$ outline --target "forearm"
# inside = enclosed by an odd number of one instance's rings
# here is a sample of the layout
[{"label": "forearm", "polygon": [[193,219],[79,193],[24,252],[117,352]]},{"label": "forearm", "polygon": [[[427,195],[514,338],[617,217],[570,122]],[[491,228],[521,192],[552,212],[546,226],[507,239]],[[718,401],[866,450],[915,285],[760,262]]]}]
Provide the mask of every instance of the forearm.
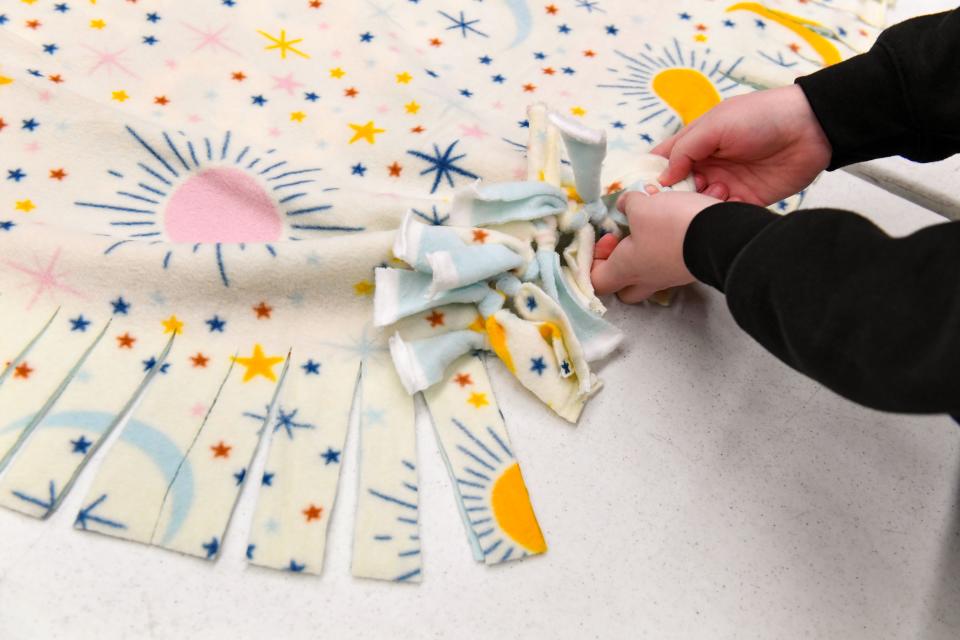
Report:
[{"label": "forearm", "polygon": [[960,222],[931,226],[904,238],[891,238],[863,217],[850,212],[828,209],[806,210],[780,217],[760,207],[738,203],[722,203],[705,209],[692,221],[684,242],[684,259],[693,276],[725,292],[733,317],[743,329],[784,362],[849,399],[878,409],[903,412],[960,414]]},{"label": "forearm", "polygon": [[896,25],[883,32],[875,45],[869,52],[797,80],[834,149],[830,169],[880,157],[899,155],[921,162],[939,160],[960,151],[960,63],[960,9],[949,12],[919,17]]}]

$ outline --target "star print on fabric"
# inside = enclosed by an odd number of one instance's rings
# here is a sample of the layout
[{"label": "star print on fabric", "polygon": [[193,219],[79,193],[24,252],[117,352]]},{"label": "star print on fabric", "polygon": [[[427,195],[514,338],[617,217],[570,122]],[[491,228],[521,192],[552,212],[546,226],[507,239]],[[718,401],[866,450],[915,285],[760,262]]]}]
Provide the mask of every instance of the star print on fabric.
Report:
[{"label": "star print on fabric", "polygon": [[158,13],[154,12],[146,13],[146,20],[152,23],[156,23],[162,19]]},{"label": "star print on fabric", "polygon": [[163,334],[173,333],[174,335],[178,335],[182,334],[184,323],[177,318],[176,315],[172,315],[161,323],[164,328]]},{"label": "star print on fabric", "polygon": [[281,406],[276,417],[273,431],[276,432],[282,428],[286,432],[289,439],[294,439],[294,429],[312,430],[316,427],[310,423],[298,422],[295,419],[299,409],[295,409],[289,412],[285,412]]},{"label": "star print on fabric", "polygon": [[236,71],[238,72],[232,72],[231,74],[231,78],[236,81],[240,81],[241,82],[246,79],[247,76],[241,71]]},{"label": "star print on fabric", "polygon": [[412,208],[413,213],[433,226],[443,226],[449,219],[450,215],[441,216],[437,210],[436,206],[432,205],[430,214]]},{"label": "star print on fabric", "polygon": [[320,371],[321,364],[309,358],[301,367],[305,372],[306,375],[319,375]]},{"label": "star print on fabric", "polygon": [[87,328],[91,324],[91,320],[86,319],[82,314],[77,317],[69,320],[71,324],[71,331],[74,332],[78,331],[81,332],[86,332]]},{"label": "star print on fabric", "polygon": [[275,473],[271,472],[264,472],[262,476],[261,483],[262,486],[272,486],[273,478],[274,480]]},{"label": "star print on fabric", "polygon": [[57,249],[51,257],[46,267],[41,270],[36,270],[32,268],[18,263],[8,262],[7,265],[13,269],[29,276],[36,284],[36,290],[25,308],[30,309],[44,293],[52,294],[58,290],[78,297],[82,297],[81,293],[62,283],[61,278],[67,274],[57,271],[56,265],[60,257],[61,249]]},{"label": "star print on fabric", "polygon": [[78,439],[69,441],[72,446],[72,453],[78,453],[82,455],[86,455],[93,442],[86,439],[82,434]]},{"label": "star print on fabric", "polygon": [[531,311],[535,310],[538,305],[534,297],[532,296],[527,296],[525,303],[526,307]]},{"label": "star print on fabric", "polygon": [[362,177],[364,176],[367,169],[361,162],[351,166],[351,175],[358,175]]},{"label": "star print on fabric", "polygon": [[353,137],[349,140],[349,144],[353,144],[359,140],[364,140],[370,144],[375,144],[375,135],[381,133],[385,133],[384,129],[376,128],[373,121],[368,121],[366,124],[362,125],[350,123],[348,126],[354,131]]},{"label": "star print on fabric", "polygon": [[15,201],[15,210],[21,211],[28,213],[37,207],[30,199],[21,200]]},{"label": "star print on fabric", "polygon": [[200,352],[190,357],[190,359],[194,368],[206,368],[210,358],[206,356]]},{"label": "star print on fabric", "polygon": [[359,37],[361,42],[368,43],[372,41],[375,37],[374,35],[369,32],[366,32],[361,34],[360,35]]},{"label": "star print on fabric", "polygon": [[475,393],[471,393],[467,400],[468,403],[473,405],[474,407],[478,409],[489,404],[488,400],[485,393],[473,392]]},{"label": "star print on fabric", "polygon": [[250,97],[253,105],[260,106],[264,106],[268,100],[262,95],[255,95]]},{"label": "star print on fabric", "polygon": [[210,448],[213,452],[213,458],[229,458],[230,451],[233,447],[224,443],[221,439],[218,444],[210,446]]},{"label": "star print on fabric", "polygon": [[400,177],[402,170],[402,166],[395,161],[387,167],[390,177]]},{"label": "star print on fabric", "polygon": [[302,510],[307,522],[310,522],[314,520],[319,520],[321,516],[323,511],[322,507],[318,507],[311,503],[307,508]]},{"label": "star print on fabric", "polygon": [[435,193],[444,177],[450,187],[454,187],[455,183],[453,178],[454,174],[477,180],[478,176],[470,171],[457,166],[456,162],[464,158],[467,154],[460,154],[455,156],[451,156],[459,140],[456,140],[449,145],[443,153],[437,144],[433,144],[433,156],[416,150],[407,150],[408,154],[426,162],[428,166],[420,172],[421,176],[433,173],[435,174],[433,183],[431,187],[431,194]]},{"label": "star print on fabric", "polygon": [[274,43],[265,47],[265,50],[270,50],[277,49],[280,53],[281,59],[286,59],[287,50],[303,58],[309,58],[310,56],[292,45],[302,42],[302,38],[287,40],[285,30],[281,30],[279,37],[275,37],[258,29],[257,33]]},{"label": "star print on fabric", "polygon": [[454,382],[462,388],[468,385],[472,385],[473,383],[470,373],[458,373],[454,378]]},{"label": "star print on fabric", "polygon": [[554,15],[556,14],[558,10],[556,6],[552,4],[545,6],[545,9],[546,13],[550,15]]},{"label": "star print on fabric", "polygon": [[484,245],[489,233],[482,229],[474,229],[472,232],[472,241]]},{"label": "star print on fabric", "polygon": [[101,19],[92,19],[89,23],[89,27],[93,29],[101,30],[106,27],[106,22]]},{"label": "star print on fabric", "polygon": [[133,345],[136,341],[136,338],[132,337],[129,333],[130,332],[126,332],[119,336],[115,336],[118,343],[118,348],[123,348],[132,349]]},{"label": "star print on fabric", "polygon": [[360,295],[369,295],[373,292],[375,287],[372,283],[367,280],[363,280],[353,285],[355,294],[359,296]]},{"label": "star print on fabric", "polygon": [[209,332],[216,332],[223,333],[226,324],[225,320],[220,319],[218,315],[214,315],[213,317],[204,322],[209,326]]},{"label": "star print on fabric", "polygon": [[217,537],[213,537],[210,541],[202,544],[201,547],[205,550],[207,559],[210,559],[216,556],[219,550],[219,541]]},{"label": "star print on fabric", "polygon": [[325,466],[330,464],[339,463],[341,451],[332,449],[328,447],[326,451],[320,454],[324,459]]},{"label": "star print on fabric", "polygon": [[307,117],[305,113],[301,111],[290,112],[290,120],[297,122],[303,122],[306,117]]},{"label": "star print on fabric", "polygon": [[[157,361],[156,357],[152,356],[147,360],[142,361],[144,367],[144,371],[150,371],[157,365]],[[169,362],[164,362],[159,369],[161,374],[166,374],[171,366]]]},{"label": "star print on fabric", "polygon": [[14,369],[13,378],[28,379],[30,374],[34,372],[34,369],[30,367],[26,361],[19,363]]},{"label": "star print on fabric", "polygon": [[130,96],[123,90],[112,91],[111,95],[112,99],[121,103],[129,99]]},{"label": "star print on fabric", "polygon": [[12,181],[19,182],[28,175],[20,168],[17,168],[12,170],[8,170],[8,174],[7,179]]},{"label": "star print on fabric", "polygon": [[547,366],[544,361],[544,357],[537,357],[531,359],[531,370],[541,376],[543,375],[543,371],[547,369]]},{"label": "star print on fabric", "polygon": [[261,301],[257,306],[253,307],[257,319],[270,319],[273,308],[266,304],[265,302]]},{"label": "star print on fabric", "polygon": [[431,314],[430,314],[424,318],[433,328],[444,325],[444,313],[438,310],[434,309]]},{"label": "star print on fabric", "polygon": [[6,220],[8,221],[0,221],[0,230],[5,231],[10,231],[17,225],[12,221]]},{"label": "star print on fabric", "polygon": [[131,305],[121,295],[117,299],[110,302],[112,306],[112,313],[116,315],[128,315]]},{"label": "star print on fabric", "polygon": [[416,114],[420,109],[420,105],[416,101],[412,101],[405,104],[404,107],[406,113],[411,114]]},{"label": "star print on fabric", "polygon": [[166,106],[170,101],[166,96],[162,95],[160,96],[155,96],[153,100],[154,104],[157,104],[161,106]]},{"label": "star print on fabric", "polygon": [[342,68],[338,67],[329,70],[330,77],[337,79],[342,78],[346,73]]},{"label": "star print on fabric", "polygon": [[151,35],[147,36],[142,36],[142,43],[151,46],[155,45],[159,40],[155,36]]},{"label": "star print on fabric", "polygon": [[396,82],[399,84],[408,84],[412,80],[412,76],[407,72],[405,71],[401,73],[396,75]]},{"label": "star print on fabric", "polygon": [[245,367],[245,372],[243,378],[243,382],[248,382],[258,376],[264,377],[272,382],[277,382],[277,376],[273,369],[277,365],[286,359],[280,356],[268,356],[264,354],[261,344],[255,344],[252,355],[248,357],[233,357],[233,361],[238,364]]},{"label": "star print on fabric", "polygon": [[49,178],[61,181],[68,175],[62,167],[57,169],[49,169]]},{"label": "star print on fabric", "polygon": [[569,363],[565,360],[561,363],[561,369],[565,375],[569,375],[571,372],[571,368]]},{"label": "star print on fabric", "polygon": [[246,468],[243,468],[239,471],[234,473],[233,476],[236,482],[236,486],[240,486],[245,480],[247,471]]},{"label": "star print on fabric", "polygon": [[304,94],[304,98],[308,101],[312,102],[316,102],[319,98],[319,96],[317,93],[310,91],[312,92],[307,92]]},{"label": "star print on fabric", "polygon": [[183,22],[183,26],[193,32],[200,38],[198,45],[192,50],[196,52],[209,47],[214,51],[223,50],[236,54],[240,53],[226,44],[223,40],[223,35],[229,26],[225,25],[216,30],[212,28],[201,29]]},{"label": "star print on fabric", "polygon": [[358,95],[358,91],[355,87],[350,87],[344,90],[344,95],[347,97],[353,98],[357,96]]},{"label": "star print on fabric", "polygon": [[489,37],[486,33],[480,31],[472,26],[480,22],[480,19],[470,20],[466,19],[463,11],[459,11],[459,18],[456,18],[443,11],[438,11],[438,13],[453,23],[445,28],[448,30],[460,30],[462,37],[467,38],[469,33],[473,33],[483,37]]},{"label": "star print on fabric", "polygon": [[287,570],[291,572],[298,573],[304,571],[306,564],[301,564],[296,562],[295,560],[291,559],[289,564]]}]

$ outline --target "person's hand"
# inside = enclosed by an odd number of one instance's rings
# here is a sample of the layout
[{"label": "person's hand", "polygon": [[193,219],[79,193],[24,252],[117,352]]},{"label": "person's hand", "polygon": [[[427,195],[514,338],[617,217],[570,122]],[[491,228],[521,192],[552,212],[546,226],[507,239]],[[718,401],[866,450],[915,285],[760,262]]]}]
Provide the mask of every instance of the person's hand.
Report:
[{"label": "person's hand", "polygon": [[724,101],[652,150],[656,154],[669,158],[669,165],[658,180],[666,186],[671,186],[693,172],[699,192],[718,198],[736,200],[767,206],[798,192],[810,184],[817,175],[829,165],[832,152],[830,144],[800,87],[794,85],[735,97]]},{"label": "person's hand", "polygon": [[690,222],[702,209],[722,201],[704,194],[685,192],[662,192],[651,195],[629,191],[618,200],[617,207],[628,219],[631,233],[619,242],[610,234],[603,236],[596,245],[591,277],[596,294],[601,295],[616,292],[621,301],[632,304],[644,300],[656,292],[667,288],[691,283],[695,280],[686,267],[683,257],[683,243]]}]

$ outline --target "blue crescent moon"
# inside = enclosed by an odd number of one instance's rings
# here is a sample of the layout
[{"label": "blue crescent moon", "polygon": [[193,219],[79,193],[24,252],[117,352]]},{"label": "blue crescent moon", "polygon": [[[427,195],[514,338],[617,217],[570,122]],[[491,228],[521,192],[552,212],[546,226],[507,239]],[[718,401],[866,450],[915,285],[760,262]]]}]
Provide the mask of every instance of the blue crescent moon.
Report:
[{"label": "blue crescent moon", "polygon": [[532,19],[529,7],[526,0],[506,0],[506,4],[514,16],[517,28],[517,32],[513,42],[508,47],[513,48],[528,38],[532,25]]}]

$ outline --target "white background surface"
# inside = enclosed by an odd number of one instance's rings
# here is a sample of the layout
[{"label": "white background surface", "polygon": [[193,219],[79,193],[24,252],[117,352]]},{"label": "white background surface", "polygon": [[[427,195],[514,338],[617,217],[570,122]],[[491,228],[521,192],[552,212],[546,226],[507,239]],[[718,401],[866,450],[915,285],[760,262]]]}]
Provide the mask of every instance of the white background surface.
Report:
[{"label": "white background surface", "polygon": [[[345,457],[341,495],[333,514],[325,574],[319,578],[246,568],[243,556],[256,483],[248,484],[220,560],[214,564],[70,529],[91,474],[89,469],[58,513],[47,523],[0,511],[0,639],[41,638],[480,638],[959,638],[960,630],[960,428],[946,417],[911,418],[872,412],[846,402],[780,364],[738,330],[718,293],[694,286],[670,309],[611,305],[610,319],[629,333],[623,349],[599,371],[607,385],[575,429],[550,416],[495,364],[494,383],[550,549],[543,557],[491,569],[473,563],[432,432],[424,421],[418,425],[425,581],[420,587],[360,581],[348,576],[356,471],[356,433],[352,430]],[[939,220],[841,172],[826,176],[812,191],[806,206],[839,206],[866,212],[896,234]],[[898,15],[952,5],[948,2],[902,2]],[[955,163],[928,172],[933,177],[952,175]]]}]

